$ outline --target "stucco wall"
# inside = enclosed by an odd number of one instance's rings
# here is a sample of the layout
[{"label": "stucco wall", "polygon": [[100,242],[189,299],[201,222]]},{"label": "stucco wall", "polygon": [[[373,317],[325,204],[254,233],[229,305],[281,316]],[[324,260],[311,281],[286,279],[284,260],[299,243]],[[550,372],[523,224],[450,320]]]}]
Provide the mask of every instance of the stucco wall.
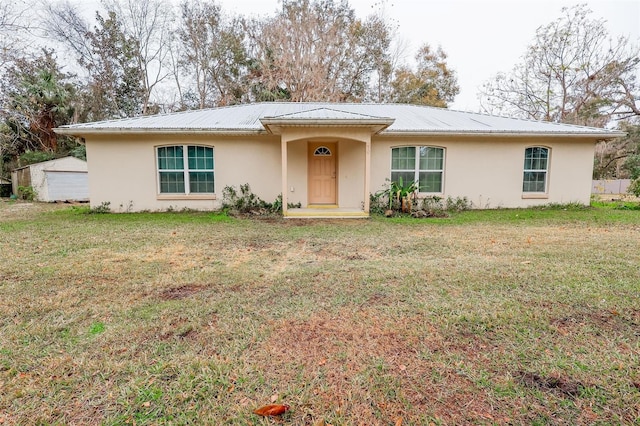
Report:
[{"label": "stucco wall", "polygon": [[[248,182],[253,192],[265,201],[272,202],[282,192],[280,136],[252,136],[218,137],[197,135],[171,136],[138,135],[117,137],[86,137],[91,205],[95,207],[107,201],[114,211],[162,210],[187,208],[203,210],[218,209],[221,205],[223,188],[228,185],[237,186]],[[379,137],[373,136],[371,153],[371,193],[381,190],[390,176],[391,148],[398,146],[431,145],[445,148],[444,190],[441,197],[468,197],[476,208],[523,207],[552,203],[580,202],[587,205],[590,200],[594,141],[574,138],[434,137]],[[307,204],[307,140],[330,140],[338,142],[338,199],[340,207],[361,208],[364,201],[365,145],[360,134],[353,131],[353,139],[338,139],[335,134],[326,132],[313,137],[313,128],[290,136],[287,148],[288,169],[287,184],[287,196],[290,203]],[[205,196],[188,197],[159,195],[155,147],[169,144],[195,144],[215,147],[215,197]],[[524,149],[531,146],[544,146],[551,149],[548,176],[548,192],[544,197],[532,198],[522,192]]]},{"label": "stucco wall", "polygon": [[[383,138],[375,139],[372,145],[372,193],[384,187],[385,179],[389,178],[391,165],[390,154],[392,147],[422,145],[436,146],[445,148],[444,183],[442,197],[468,197],[476,208],[524,207],[554,203],[576,202],[590,204],[591,178],[593,162],[594,142],[586,140],[553,138],[459,138]],[[532,146],[542,146],[550,148],[550,156],[548,170],[548,193],[542,197],[522,193],[522,185],[525,148]]]},{"label": "stucco wall", "polygon": [[[267,202],[273,202],[281,191],[280,142],[276,137],[265,137],[258,139],[254,137],[216,138],[197,135],[186,135],[182,137],[159,135],[104,137],[87,137],[86,142],[89,171],[89,187],[91,206],[96,207],[108,201],[113,211],[128,211],[180,209],[210,210],[220,208],[222,203],[222,191],[225,186],[235,186],[237,190],[241,184],[248,183],[254,193]],[[158,194],[158,181],[156,159],[156,147],[170,144],[194,144],[214,147],[215,197],[208,196],[167,196]]]},{"label": "stucco wall", "polygon": [[351,140],[344,140],[339,143],[338,154],[339,152],[338,177],[339,190],[338,194],[339,200],[339,206],[345,208],[360,209],[364,200],[365,153],[365,143]]}]

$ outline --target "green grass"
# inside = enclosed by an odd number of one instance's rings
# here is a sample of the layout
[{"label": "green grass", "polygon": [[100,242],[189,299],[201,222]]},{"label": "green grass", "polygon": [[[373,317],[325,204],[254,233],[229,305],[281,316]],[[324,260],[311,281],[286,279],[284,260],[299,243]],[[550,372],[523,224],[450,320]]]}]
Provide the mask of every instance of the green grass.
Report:
[{"label": "green grass", "polygon": [[634,424],[640,416],[640,211],[598,207],[556,206],[552,208],[462,212],[443,219],[375,218],[368,220],[245,220],[209,213],[87,214],[87,209],[37,204],[0,203],[0,424],[275,424],[252,414],[254,408],[273,402],[286,403],[293,407],[282,419],[281,424],[395,424],[400,417],[405,424]]}]

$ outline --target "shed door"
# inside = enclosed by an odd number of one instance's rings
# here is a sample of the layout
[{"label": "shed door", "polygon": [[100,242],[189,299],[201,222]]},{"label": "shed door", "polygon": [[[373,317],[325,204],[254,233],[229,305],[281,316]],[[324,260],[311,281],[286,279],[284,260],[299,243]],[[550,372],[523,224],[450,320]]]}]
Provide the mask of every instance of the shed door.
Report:
[{"label": "shed door", "polygon": [[88,181],[88,176],[87,172],[83,172],[45,171],[48,188],[49,201],[80,200],[89,200]]},{"label": "shed door", "polygon": [[309,174],[308,178],[309,184],[309,204],[327,204],[334,205],[337,203],[336,174],[336,166],[337,158],[336,143],[310,143],[308,149],[308,166]]}]

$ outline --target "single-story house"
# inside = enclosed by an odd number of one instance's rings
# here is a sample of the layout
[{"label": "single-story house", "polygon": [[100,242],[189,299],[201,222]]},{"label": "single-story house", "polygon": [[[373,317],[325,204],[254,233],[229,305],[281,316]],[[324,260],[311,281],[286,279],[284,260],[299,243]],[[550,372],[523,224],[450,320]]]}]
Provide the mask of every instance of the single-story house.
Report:
[{"label": "single-story house", "polygon": [[12,170],[12,189],[14,194],[19,194],[19,187],[31,187],[34,191],[36,200],[45,202],[64,201],[89,201],[89,192],[87,162],[74,157],[70,156],[33,164]]},{"label": "single-story house", "polygon": [[[253,193],[269,202],[282,194],[285,216],[369,216],[370,195],[380,190],[391,180],[418,181],[419,196],[466,197],[478,208],[523,207],[552,203],[590,203],[594,147],[596,142],[621,136],[620,132],[603,129],[508,118],[422,106],[396,104],[296,103],[258,103],[63,126],[55,132],[84,137],[90,174],[89,190],[92,207],[108,202],[113,209],[122,206],[131,211],[184,208],[206,210],[220,208],[223,188],[248,183]],[[302,209],[288,209],[287,203],[301,203]]]}]

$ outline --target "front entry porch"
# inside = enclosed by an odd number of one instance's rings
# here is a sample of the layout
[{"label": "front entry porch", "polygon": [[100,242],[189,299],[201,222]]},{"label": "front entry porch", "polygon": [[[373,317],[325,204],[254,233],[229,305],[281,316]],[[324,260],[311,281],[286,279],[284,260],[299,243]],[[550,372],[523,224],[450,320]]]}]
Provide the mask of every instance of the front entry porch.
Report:
[{"label": "front entry porch", "polygon": [[[388,117],[376,117],[325,108],[320,108],[315,110],[273,117],[265,117],[259,120],[269,133],[279,135],[281,144],[281,172],[283,215],[288,218],[369,218],[371,167],[371,137],[392,124],[394,120]],[[302,208],[289,208],[289,201],[302,206]]]}]

